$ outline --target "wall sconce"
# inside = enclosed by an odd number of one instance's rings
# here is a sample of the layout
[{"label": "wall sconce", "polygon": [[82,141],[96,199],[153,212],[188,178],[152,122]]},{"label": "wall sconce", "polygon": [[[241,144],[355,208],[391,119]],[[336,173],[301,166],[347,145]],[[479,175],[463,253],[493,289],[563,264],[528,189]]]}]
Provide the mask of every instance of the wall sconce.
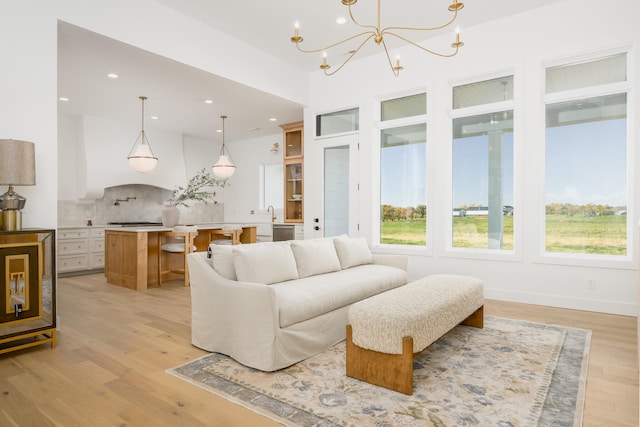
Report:
[{"label": "wall sconce", "polygon": [[26,198],[16,193],[13,189],[13,185],[27,185],[31,186],[36,184],[35,171],[35,147],[33,143],[27,141],[8,139],[0,139],[0,185],[9,185],[8,191],[0,196],[0,209],[2,212],[0,223],[0,229],[9,231],[22,230],[21,210],[25,207],[26,202]]},{"label": "wall sconce", "polygon": [[275,143],[274,143],[270,151],[274,153],[278,153],[279,151],[279,143],[277,142]]}]

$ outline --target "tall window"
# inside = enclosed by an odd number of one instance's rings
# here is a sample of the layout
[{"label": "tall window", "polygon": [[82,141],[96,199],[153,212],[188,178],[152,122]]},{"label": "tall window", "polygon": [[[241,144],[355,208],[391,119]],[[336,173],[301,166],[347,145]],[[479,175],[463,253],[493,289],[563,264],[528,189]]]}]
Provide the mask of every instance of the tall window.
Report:
[{"label": "tall window", "polygon": [[453,166],[452,246],[459,248],[498,249],[513,250],[513,217],[518,214],[514,209],[513,202],[513,112],[512,108],[513,92],[513,76],[506,77],[453,87],[453,102],[454,110],[452,154]]},{"label": "tall window", "polygon": [[627,77],[626,54],[618,54],[604,58],[572,64],[546,68],[545,194],[545,244],[547,252],[583,254],[627,255],[627,88],[625,84]]},{"label": "tall window", "polygon": [[380,142],[380,243],[406,245],[426,246],[426,221],[427,217],[426,196],[426,93],[393,99],[381,102],[381,119],[383,123]]}]

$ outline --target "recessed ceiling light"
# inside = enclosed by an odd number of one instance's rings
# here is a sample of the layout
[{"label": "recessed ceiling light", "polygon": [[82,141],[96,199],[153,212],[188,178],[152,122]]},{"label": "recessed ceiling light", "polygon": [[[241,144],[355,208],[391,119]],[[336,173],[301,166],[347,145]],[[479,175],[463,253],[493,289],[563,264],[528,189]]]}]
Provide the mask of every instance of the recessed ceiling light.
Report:
[{"label": "recessed ceiling light", "polygon": [[345,24],[346,22],[346,18],[342,16],[341,16],[336,19],[336,23],[342,25],[340,24]]},{"label": "recessed ceiling light", "polygon": [[59,97],[58,99],[63,102],[65,102],[69,101],[69,98],[65,97]]},{"label": "recessed ceiling light", "polygon": [[117,79],[119,77],[118,74],[112,73],[108,73],[107,76],[108,77],[112,79]]},{"label": "recessed ceiling light", "polygon": [[221,129],[217,129],[216,132],[218,133],[222,133],[222,130]]},{"label": "recessed ceiling light", "polygon": [[158,116],[151,116],[149,117],[153,120],[158,120]]},{"label": "recessed ceiling light", "polygon": [[275,118],[270,118],[269,121],[274,122],[278,120]]},{"label": "recessed ceiling light", "polygon": [[207,99],[203,102],[207,104],[212,104],[213,102],[212,100],[208,99]]}]

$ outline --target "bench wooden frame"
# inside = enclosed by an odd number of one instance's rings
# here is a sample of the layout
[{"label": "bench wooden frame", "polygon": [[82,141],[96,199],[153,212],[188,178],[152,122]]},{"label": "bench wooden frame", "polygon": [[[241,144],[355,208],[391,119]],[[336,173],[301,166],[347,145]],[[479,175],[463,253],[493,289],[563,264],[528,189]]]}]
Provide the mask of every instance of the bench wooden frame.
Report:
[{"label": "bench wooden frame", "polygon": [[[423,351],[413,353],[413,337],[403,337],[402,354],[388,354],[362,348],[353,343],[351,325],[346,325],[346,376],[409,395],[413,393],[413,359]],[[462,325],[483,328],[484,315],[482,306],[460,323]]]}]

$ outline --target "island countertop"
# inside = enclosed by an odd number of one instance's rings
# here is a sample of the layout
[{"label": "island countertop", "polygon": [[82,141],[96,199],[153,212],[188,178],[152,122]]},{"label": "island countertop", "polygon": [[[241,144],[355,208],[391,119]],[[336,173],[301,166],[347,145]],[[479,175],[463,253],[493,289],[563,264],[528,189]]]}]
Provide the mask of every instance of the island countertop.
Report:
[{"label": "island countertop", "polygon": [[[147,289],[148,285],[158,284],[159,232],[169,231],[173,229],[160,226],[143,226],[137,227],[113,226],[105,228],[105,275],[107,279],[107,283],[137,290]],[[219,239],[228,239],[235,243],[247,244],[256,242],[256,224],[251,224],[213,223],[209,224],[197,224],[198,234],[194,241],[197,251],[206,251],[211,241]]]},{"label": "island countertop", "polygon": [[[251,228],[251,227],[255,228],[259,225],[256,223],[204,223],[202,224],[181,224],[178,226],[195,226],[199,230],[229,230]],[[170,231],[173,229],[159,225],[145,225],[137,226],[115,225],[104,225],[105,230],[135,232],[151,232]]]}]

